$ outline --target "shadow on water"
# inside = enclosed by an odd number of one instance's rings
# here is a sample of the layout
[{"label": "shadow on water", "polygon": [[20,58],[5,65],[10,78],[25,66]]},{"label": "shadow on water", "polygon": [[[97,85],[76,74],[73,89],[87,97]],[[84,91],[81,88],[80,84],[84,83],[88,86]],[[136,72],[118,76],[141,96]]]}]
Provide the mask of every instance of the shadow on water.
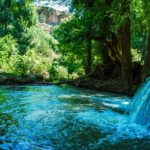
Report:
[{"label": "shadow on water", "polygon": [[94,91],[66,87],[48,86],[21,86],[17,87],[11,86],[1,86],[0,89],[0,149],[29,150],[68,150],[73,149],[85,150],[89,149],[112,150],[135,150],[133,149],[141,150],[141,148],[144,150],[148,149],[149,141],[149,135],[147,130],[138,125],[128,125],[127,122],[128,115],[121,115],[126,109],[129,103],[130,99],[126,97],[113,95],[109,93],[101,93]]}]

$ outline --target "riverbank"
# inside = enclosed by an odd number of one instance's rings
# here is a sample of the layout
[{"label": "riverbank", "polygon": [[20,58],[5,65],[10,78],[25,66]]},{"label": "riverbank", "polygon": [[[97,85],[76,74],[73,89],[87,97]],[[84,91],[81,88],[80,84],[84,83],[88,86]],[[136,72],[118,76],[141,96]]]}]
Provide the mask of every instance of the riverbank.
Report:
[{"label": "riverbank", "polygon": [[125,80],[122,79],[121,72],[121,67],[119,66],[115,66],[111,64],[107,66],[105,65],[99,65],[89,74],[74,80],[68,82],[68,84],[78,87],[90,89],[100,91],[115,93],[119,94],[123,94],[131,96],[135,95],[134,94],[141,85],[142,81],[142,74],[141,69],[142,71],[140,64],[136,63],[134,63],[133,68],[133,77],[132,84],[128,84]]},{"label": "riverbank", "polygon": [[1,73],[0,76],[0,84],[3,85],[15,85],[30,84],[42,84],[47,85],[45,84],[49,85],[53,83],[47,82],[49,81],[44,80],[42,76],[33,74],[23,75],[14,74],[8,73]]},{"label": "riverbank", "polygon": [[126,88],[121,82],[119,78],[117,79],[112,79],[107,81],[105,80],[96,79],[86,76],[88,77],[84,76],[83,77],[76,79],[73,80],[61,81],[54,84],[61,85],[66,84],[80,88],[83,88],[93,90],[104,92],[108,92],[113,93],[126,95],[131,96],[135,95],[134,94],[140,86],[140,84],[137,84],[133,85],[131,89]]},{"label": "riverbank", "polygon": [[44,78],[42,76],[33,74],[23,75],[10,74],[2,73],[4,74],[0,74],[0,85],[26,85],[24,84],[33,85],[61,85],[66,84],[80,88],[84,88],[87,89],[100,91],[105,92],[109,92],[113,93],[129,95],[129,96],[133,96],[135,92],[139,86],[137,85],[133,86],[133,88],[129,90],[130,89],[127,89],[121,84],[119,79],[114,79],[106,81],[106,80],[95,79],[87,76],[88,77],[84,76],[76,79],[70,80],[54,82],[50,82],[49,80],[42,79]]}]

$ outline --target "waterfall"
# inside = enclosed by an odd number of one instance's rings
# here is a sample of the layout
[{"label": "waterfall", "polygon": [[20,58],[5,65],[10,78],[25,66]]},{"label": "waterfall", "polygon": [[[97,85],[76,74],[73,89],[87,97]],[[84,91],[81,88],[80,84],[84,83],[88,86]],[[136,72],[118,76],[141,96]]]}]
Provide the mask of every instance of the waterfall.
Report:
[{"label": "waterfall", "polygon": [[150,128],[150,79],[149,77],[146,81],[136,93],[132,100],[131,104],[129,108],[130,118],[130,122],[134,123],[139,124],[148,128]]}]

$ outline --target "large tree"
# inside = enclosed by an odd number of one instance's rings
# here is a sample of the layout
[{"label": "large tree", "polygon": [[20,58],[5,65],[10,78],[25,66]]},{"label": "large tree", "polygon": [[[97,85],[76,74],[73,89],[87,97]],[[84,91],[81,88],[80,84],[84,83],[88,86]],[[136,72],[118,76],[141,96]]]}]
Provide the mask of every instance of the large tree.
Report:
[{"label": "large tree", "polygon": [[[115,0],[105,0],[101,1],[97,0],[74,0],[70,1],[73,12],[73,16],[76,16],[76,21],[79,23],[76,27],[76,31],[79,31],[80,28],[80,32],[76,32],[74,40],[81,40],[86,42],[85,46],[84,48],[88,51],[81,51],[87,54],[86,65],[88,69],[86,70],[90,70],[92,62],[92,56],[98,55],[94,53],[92,54],[93,48],[91,45],[91,41],[95,41],[99,43],[100,56],[103,61],[104,65],[112,64],[120,66],[121,70],[120,72],[120,76],[122,79],[121,85],[127,90],[131,88],[133,81],[133,76],[141,76],[141,74],[132,73],[135,70],[133,62],[136,59],[131,59],[136,56],[133,54],[133,49],[137,56],[139,52],[143,57],[139,58],[144,60],[138,63],[142,66],[144,63],[143,72],[143,78],[149,76],[150,72],[150,61],[149,56],[150,58],[150,54],[149,29],[149,1],[147,0],[132,1],[128,0],[123,0],[119,1]],[[148,45],[145,48],[145,43]],[[86,16],[90,16],[91,14],[91,18]]]},{"label": "large tree", "polygon": [[122,23],[120,33],[121,31],[121,43],[122,55],[121,59],[122,65],[122,77],[123,83],[125,83],[127,87],[130,87],[132,83],[132,64],[131,47],[131,39],[130,22],[130,1],[128,0],[123,0],[121,8],[121,13],[124,18],[125,18]]}]

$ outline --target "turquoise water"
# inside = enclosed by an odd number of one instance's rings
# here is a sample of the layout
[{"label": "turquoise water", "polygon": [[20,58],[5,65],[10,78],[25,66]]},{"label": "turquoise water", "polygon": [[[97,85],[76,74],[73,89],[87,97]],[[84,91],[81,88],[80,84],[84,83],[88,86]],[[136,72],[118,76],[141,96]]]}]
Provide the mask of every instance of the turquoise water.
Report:
[{"label": "turquoise water", "polygon": [[132,103],[131,103],[129,108],[130,116],[130,122],[134,122],[138,124],[140,124],[145,127],[150,129],[150,79],[148,78],[146,82],[142,84],[142,85],[136,93],[134,97],[132,99]]},{"label": "turquoise water", "polygon": [[150,135],[148,130],[140,125],[128,122],[128,114],[124,115],[124,114],[129,106],[130,99],[124,96],[120,96],[108,93],[102,93],[94,91],[73,88],[71,87],[45,86],[1,86],[0,89],[0,149],[9,150],[150,150]]}]

